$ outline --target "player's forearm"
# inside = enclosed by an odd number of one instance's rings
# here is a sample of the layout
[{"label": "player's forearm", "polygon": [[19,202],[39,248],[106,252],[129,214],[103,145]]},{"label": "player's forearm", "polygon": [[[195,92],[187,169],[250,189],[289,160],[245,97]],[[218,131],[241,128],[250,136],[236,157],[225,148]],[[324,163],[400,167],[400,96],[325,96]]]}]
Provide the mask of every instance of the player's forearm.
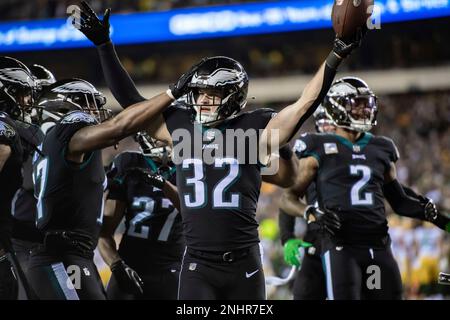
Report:
[{"label": "player's forearm", "polygon": [[0,144],[0,172],[1,172],[6,162],[10,156],[11,152],[11,148],[8,145]]},{"label": "player's forearm", "polygon": [[293,194],[291,190],[288,189],[283,192],[280,202],[280,209],[284,211],[286,213],[292,216],[297,217],[303,217],[304,210],[306,207],[299,199],[298,195]]},{"label": "player's forearm", "polygon": [[103,259],[108,266],[110,266],[115,262],[121,259],[119,254],[116,248],[116,243],[113,237],[113,235],[101,235],[99,239],[98,246],[99,251]]},{"label": "player's forearm", "polygon": [[145,98],[140,95],[133,81],[121,63],[118,57],[112,42],[108,42],[97,46],[97,47],[105,80],[114,97],[124,109],[131,105],[145,100]]},{"label": "player's forearm", "polygon": [[178,192],[177,187],[173,185],[173,184],[166,180],[163,189],[163,191],[165,195],[172,203],[177,210],[180,211],[180,201]]},{"label": "player's forearm", "polygon": [[330,68],[327,63],[323,63],[318,71],[310,82],[306,86],[301,97],[293,104],[283,109],[271,120],[266,128],[267,132],[267,136],[266,140],[270,148],[271,145],[271,135],[275,132],[271,130],[277,130],[279,137],[279,145],[283,145],[291,140],[302,125],[314,112],[323,100],[332,83],[336,73],[336,69]]},{"label": "player's forearm", "polygon": [[287,214],[282,210],[280,210],[279,215],[279,221],[280,237],[282,245],[284,245],[286,241],[295,237],[294,233],[295,225],[295,217]]},{"label": "player's forearm", "polygon": [[92,126],[83,128],[76,132],[72,138],[69,145],[69,154],[81,154],[95,150],[98,150],[115,144],[122,139],[130,135],[148,128],[154,121],[158,121],[157,117],[161,115],[162,111],[172,103],[171,98],[166,93],[162,93],[150,99],[136,104],[128,108],[121,112],[114,118],[97,126]]},{"label": "player's forearm", "polygon": [[264,182],[270,183],[278,186],[283,188],[287,188],[291,186],[295,183],[297,174],[297,163],[296,158],[292,157],[289,159],[283,159],[281,156],[277,159],[273,158],[276,156],[273,156],[271,160],[271,166],[274,165],[273,161],[278,161],[278,169],[276,173],[272,175],[263,175],[262,177]]},{"label": "player's forearm", "polygon": [[399,215],[422,220],[426,220],[425,215],[424,207],[420,200],[414,197],[408,196],[403,188],[397,180],[394,180],[387,183],[383,186],[383,192],[386,199],[388,201],[395,213]]}]

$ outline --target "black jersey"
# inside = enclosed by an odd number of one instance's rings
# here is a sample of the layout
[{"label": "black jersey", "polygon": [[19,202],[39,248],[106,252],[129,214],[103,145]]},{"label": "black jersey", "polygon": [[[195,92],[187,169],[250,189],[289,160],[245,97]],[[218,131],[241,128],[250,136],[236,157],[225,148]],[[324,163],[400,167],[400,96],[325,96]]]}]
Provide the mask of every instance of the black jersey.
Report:
[{"label": "black jersey", "polygon": [[125,222],[126,229],[119,247],[119,254],[127,261],[137,258],[143,260],[154,260],[153,263],[162,264],[169,262],[180,261],[184,245],[182,234],[181,216],[170,200],[166,198],[162,190],[148,184],[138,175],[126,175],[131,168],[142,168],[161,173],[167,180],[175,184],[175,168],[173,167],[166,171],[160,172],[155,162],[141,153],[135,152],[123,152],[115,158],[110,172],[108,176],[114,180],[114,187],[109,190],[108,198],[126,203]]},{"label": "black jersey", "polygon": [[32,159],[34,153],[43,140],[44,135],[38,126],[32,125],[22,124],[17,127],[24,142],[23,140],[24,154],[24,162],[22,167],[23,181],[21,188],[16,193],[12,201],[12,214],[14,223],[13,228],[13,238],[25,240],[33,242],[41,242],[41,236],[36,227],[35,222],[37,211],[37,201],[34,195],[34,187],[32,179]]},{"label": "black jersey", "polygon": [[34,196],[34,187],[32,179],[32,174],[33,170],[32,165],[33,154],[42,142],[44,137],[43,133],[38,126],[32,125],[21,125],[17,127],[21,136],[27,140],[23,143],[24,151],[24,159],[25,161],[22,168],[23,180],[22,186],[13,199],[12,208],[13,217],[20,221],[35,223],[36,211],[36,199]]},{"label": "black jersey", "polygon": [[18,129],[14,120],[12,119],[5,113],[0,112],[0,144],[7,145],[11,148],[11,153],[0,172],[0,240],[10,239],[11,233],[11,203],[15,194],[22,184],[22,177],[21,170],[23,159],[23,149]]},{"label": "black jersey", "polygon": [[37,225],[40,230],[45,231],[64,230],[82,233],[89,236],[95,241],[97,240],[103,216],[103,192],[106,187],[106,175],[102,164],[101,151],[94,151],[85,155],[84,163],[80,164],[73,163],[66,159],[65,155],[71,138],[77,131],[86,126],[95,125],[97,122],[95,118],[77,110],[66,115],[47,133],[41,146],[42,155],[38,155],[33,162],[33,173],[35,185],[35,194],[38,200]]},{"label": "black jersey", "polygon": [[319,206],[334,209],[342,220],[342,230],[338,233],[338,238],[350,243],[357,242],[359,238],[364,243],[373,241],[370,239],[379,239],[387,235],[387,222],[385,214],[384,198],[382,189],[384,182],[384,175],[390,168],[391,162],[398,161],[398,151],[393,141],[385,137],[375,136],[369,133],[364,133],[354,144],[342,137],[335,134],[305,134],[301,136],[297,143],[298,156],[303,157],[313,156],[319,161],[319,167],[316,179],[316,187]]},{"label": "black jersey", "polygon": [[[185,238],[188,246],[196,250],[219,251],[225,251],[248,247],[258,242],[257,222],[255,218],[256,208],[261,186],[261,167],[257,160],[257,148],[259,139],[258,130],[264,129],[271,118],[274,114],[272,110],[262,109],[243,113],[233,118],[226,120],[214,128],[203,127],[197,123],[193,122],[191,110],[183,105],[173,105],[164,112],[165,122],[174,142],[174,160],[177,170],[177,186],[179,191]],[[234,139],[230,135],[239,131],[248,133],[247,139]],[[177,152],[181,144],[190,147],[190,152],[184,149],[177,161]],[[233,145],[232,140],[238,141]]]}]

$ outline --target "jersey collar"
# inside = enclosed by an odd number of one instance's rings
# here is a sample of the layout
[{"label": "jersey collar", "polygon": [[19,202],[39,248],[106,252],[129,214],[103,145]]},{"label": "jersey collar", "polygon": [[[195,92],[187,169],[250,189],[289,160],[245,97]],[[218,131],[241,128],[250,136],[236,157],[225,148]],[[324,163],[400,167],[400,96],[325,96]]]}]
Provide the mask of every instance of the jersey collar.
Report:
[{"label": "jersey collar", "polygon": [[369,142],[373,136],[372,134],[368,132],[364,132],[360,137],[354,144],[349,140],[339,135],[335,134],[334,134],[339,141],[341,143],[346,146],[351,150],[355,150],[355,146],[358,146],[361,152],[364,148]]}]

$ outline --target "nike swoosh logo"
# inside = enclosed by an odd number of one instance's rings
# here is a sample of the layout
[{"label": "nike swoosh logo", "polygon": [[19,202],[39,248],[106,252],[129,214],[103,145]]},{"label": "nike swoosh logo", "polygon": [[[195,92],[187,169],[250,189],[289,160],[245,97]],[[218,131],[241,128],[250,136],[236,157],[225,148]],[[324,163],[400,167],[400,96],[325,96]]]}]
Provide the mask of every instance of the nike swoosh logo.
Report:
[{"label": "nike swoosh logo", "polygon": [[250,278],[251,277],[259,271],[259,269],[257,269],[257,270],[251,273],[246,272],[246,278]]}]

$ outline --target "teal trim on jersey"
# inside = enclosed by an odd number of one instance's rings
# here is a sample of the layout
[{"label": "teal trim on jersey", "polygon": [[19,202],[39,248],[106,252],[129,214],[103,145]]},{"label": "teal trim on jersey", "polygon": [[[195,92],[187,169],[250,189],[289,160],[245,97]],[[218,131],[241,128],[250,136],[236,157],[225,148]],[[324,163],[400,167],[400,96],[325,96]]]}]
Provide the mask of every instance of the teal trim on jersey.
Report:
[{"label": "teal trim on jersey", "polygon": [[152,171],[156,173],[158,171],[158,167],[152,159],[146,156],[144,156],[144,158]]},{"label": "teal trim on jersey", "polygon": [[365,132],[361,138],[359,139],[353,144],[351,141],[339,135],[335,134],[334,135],[339,141],[341,143],[346,146],[351,150],[353,151],[354,144],[355,145],[356,145],[360,147],[361,151],[364,149],[369,142],[373,136],[371,133]]},{"label": "teal trim on jersey", "polygon": [[72,162],[72,161],[66,159],[66,150],[68,149],[64,149],[63,148],[62,153],[63,160],[66,165],[67,166],[72,169],[83,170],[90,162],[92,158],[95,151],[90,152],[90,154],[87,160],[85,160],[81,163]]},{"label": "teal trim on jersey", "polygon": [[117,178],[112,179],[122,185],[124,181],[124,179],[123,178],[119,178],[115,177]]},{"label": "teal trim on jersey", "polygon": [[321,160],[319,155],[315,152],[305,152],[302,154],[302,158],[311,157],[309,156],[315,157],[318,162],[320,167]]}]

